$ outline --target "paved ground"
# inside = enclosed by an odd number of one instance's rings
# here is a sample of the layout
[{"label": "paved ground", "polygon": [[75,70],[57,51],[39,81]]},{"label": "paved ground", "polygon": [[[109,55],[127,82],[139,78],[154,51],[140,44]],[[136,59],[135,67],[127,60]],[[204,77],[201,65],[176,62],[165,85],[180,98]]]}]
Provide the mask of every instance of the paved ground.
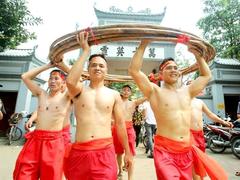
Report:
[{"label": "paved ground", "polygon": [[[4,145],[0,145],[0,180],[11,180],[12,178],[12,173],[15,163],[16,158],[22,147],[23,146],[18,146],[14,145],[10,146]],[[144,149],[143,147],[139,147],[138,149],[137,147],[137,155],[135,159],[135,170],[134,179],[137,180],[156,180],[155,171],[154,166],[153,159],[150,159],[146,158],[146,154],[144,154]],[[240,160],[236,158],[231,154],[230,150],[227,150],[225,153],[221,154],[214,154],[209,151],[207,151],[208,154],[219,162],[229,174],[229,180],[235,180],[240,179],[240,178],[238,178],[234,175],[235,171],[240,170]],[[122,179],[127,180],[127,173],[125,172]]]}]

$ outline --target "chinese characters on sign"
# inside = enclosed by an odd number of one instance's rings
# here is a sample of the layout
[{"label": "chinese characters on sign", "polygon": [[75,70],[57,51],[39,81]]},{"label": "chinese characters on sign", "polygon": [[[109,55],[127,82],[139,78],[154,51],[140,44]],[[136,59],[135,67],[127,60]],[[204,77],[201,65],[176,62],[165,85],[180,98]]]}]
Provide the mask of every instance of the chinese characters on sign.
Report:
[{"label": "chinese characters on sign", "polygon": [[106,57],[108,55],[107,52],[109,48],[105,45],[99,49],[102,51],[102,55],[103,53]]},{"label": "chinese characters on sign", "polygon": [[[125,57],[132,57],[135,52],[136,52],[137,48],[138,47],[116,46],[110,46],[104,45],[100,47],[100,52],[106,56],[110,56]],[[162,58],[163,49],[161,49],[153,47],[149,47],[146,52],[146,57],[151,58]]]},{"label": "chinese characters on sign", "polygon": [[149,48],[149,57],[152,58],[150,57],[155,58],[156,54],[155,53],[155,48]]},{"label": "chinese characters on sign", "polygon": [[120,47],[118,47],[117,50],[117,56],[123,56],[124,52],[123,49],[124,51],[124,47],[122,46]]}]

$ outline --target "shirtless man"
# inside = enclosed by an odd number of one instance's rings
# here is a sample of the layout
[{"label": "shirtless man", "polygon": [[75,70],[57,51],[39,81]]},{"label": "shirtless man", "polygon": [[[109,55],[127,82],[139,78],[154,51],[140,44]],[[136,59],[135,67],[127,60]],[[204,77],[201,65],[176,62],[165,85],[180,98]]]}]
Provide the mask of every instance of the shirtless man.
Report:
[{"label": "shirtless man", "polygon": [[[125,117],[125,122],[127,130],[128,140],[130,150],[132,155],[135,156],[136,154],[135,147],[135,143],[136,135],[133,126],[132,120],[133,114],[135,110],[136,106],[137,106],[143,103],[146,99],[147,98],[141,98],[131,101],[129,99],[132,93],[132,90],[130,86],[129,85],[125,85],[122,87],[122,91],[121,95],[123,102],[123,106]],[[121,177],[122,175],[122,169],[123,167],[122,162],[124,151],[123,147],[120,142],[117,133],[116,126],[113,126],[113,136],[115,151],[117,155],[118,169],[118,176]],[[133,163],[132,165],[128,171],[128,180],[132,180],[133,178]]]},{"label": "shirtless man", "polygon": [[195,145],[204,152],[205,152],[205,142],[203,130],[203,113],[205,113],[209,119],[210,119],[214,122],[222,124],[224,126],[232,128],[233,126],[234,125],[230,122],[225,121],[218,117],[217,115],[210,111],[206,104],[200,99],[194,98],[193,99],[191,103],[191,109],[192,113],[191,118],[191,131],[194,137],[196,145],[195,143]]},{"label": "shirtless man", "polygon": [[[71,143],[70,125],[70,113],[73,111],[69,111],[66,115],[66,117],[63,122],[63,126],[62,133],[64,141],[64,144],[66,148],[68,144]],[[34,111],[29,119],[26,123],[25,126],[25,128],[27,131],[31,131],[31,127],[32,127],[34,121],[36,124],[37,120],[37,111],[38,110]],[[66,90],[67,92],[65,80],[62,85],[62,92],[63,94]]]},{"label": "shirtless man", "polygon": [[[67,92],[68,91],[62,92],[62,85],[65,80],[64,73],[59,70],[53,70],[50,74],[48,82],[49,90],[50,88],[49,94],[45,91],[35,83],[33,79],[40,73],[53,67],[55,67],[50,63],[31,70],[23,74],[22,78],[24,82],[33,95],[37,96],[38,100],[37,119],[36,129],[32,132],[26,135],[27,141],[22,149],[17,159],[15,169],[13,174],[14,180],[39,179],[44,180],[48,180],[50,176],[54,180],[58,180],[62,179],[63,173],[63,168],[64,146],[62,134],[63,123],[67,114],[69,113],[71,105],[71,100]],[[58,67],[66,72],[70,69],[62,62],[57,65]]]},{"label": "shirtless man", "polygon": [[[198,157],[196,153],[203,153],[197,148],[193,146],[190,137],[191,107],[191,100],[202,91],[211,78],[211,73],[209,68],[202,55],[189,44],[188,45],[189,51],[194,54],[199,67],[200,75],[190,86],[183,86],[178,88],[178,79],[180,75],[180,72],[176,63],[172,58],[165,59],[161,64],[159,69],[163,79],[162,87],[161,88],[150,82],[145,74],[141,70],[144,52],[149,42],[148,40],[143,40],[140,44],[138,49],[134,55],[129,67],[129,72],[140,89],[143,92],[144,96],[148,98],[156,119],[157,125],[157,130],[154,142],[154,159],[156,171],[158,179],[172,180],[173,179],[184,179],[188,180],[192,179],[192,171],[193,159],[196,161]],[[225,179],[224,174],[219,171],[218,175],[221,174],[220,179]],[[199,166],[197,173],[203,172],[201,167],[205,165]],[[204,157],[202,161],[198,161],[198,165],[205,160]],[[214,168],[210,170],[214,171]],[[201,174],[203,177],[205,174]]]},{"label": "shirtless man", "polygon": [[[204,152],[205,152],[205,140],[203,130],[203,112],[213,121],[221,124],[228,127],[232,128],[233,126],[234,125],[230,122],[225,121],[220,118],[215,114],[209,110],[205,103],[201,100],[196,98],[192,98],[194,99],[191,102],[191,112],[192,110],[191,117],[191,133],[192,133],[194,138],[194,142],[197,147]],[[201,179],[200,177],[196,175],[194,171],[193,172],[193,179],[196,180]]]},{"label": "shirtless man", "polygon": [[117,127],[118,134],[125,151],[125,162],[128,167],[130,167],[132,162],[132,156],[128,145],[126,129],[123,114],[122,101],[119,93],[104,86],[104,79],[107,72],[107,63],[103,55],[96,54],[91,56],[90,55],[88,69],[90,80],[89,86],[83,86],[83,83],[78,81],[83,72],[83,66],[87,57],[88,57],[90,50],[88,43],[88,32],[82,32],[76,37],[83,51],[79,59],[73,65],[67,79],[67,86],[72,97],[73,97],[76,120],[77,120],[76,135],[76,141],[68,151],[65,162],[65,174],[68,179],[92,179],[117,180],[117,164],[116,162],[111,130],[111,125],[112,115],[114,116]]}]

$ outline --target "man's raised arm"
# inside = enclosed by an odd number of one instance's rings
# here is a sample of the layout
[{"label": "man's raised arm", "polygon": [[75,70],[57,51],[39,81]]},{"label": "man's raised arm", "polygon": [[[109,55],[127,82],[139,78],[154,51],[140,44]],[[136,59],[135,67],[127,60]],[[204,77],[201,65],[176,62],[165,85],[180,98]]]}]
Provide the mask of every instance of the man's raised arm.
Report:
[{"label": "man's raised arm", "polygon": [[194,97],[198,95],[206,86],[210,80],[211,78],[211,72],[208,65],[203,56],[199,51],[195,49],[189,44],[188,47],[190,52],[194,54],[199,68],[199,72],[200,74],[198,78],[192,82],[189,86],[189,91],[192,97]]},{"label": "man's raised arm", "polygon": [[54,67],[54,65],[50,63],[45,65],[44,65],[28,71],[28,72],[23,73],[22,76],[21,75],[23,81],[28,88],[32,93],[33,95],[38,96],[43,92],[43,89],[38,86],[34,81],[33,79],[40,73],[50,68]]},{"label": "man's raised arm", "polygon": [[74,97],[81,92],[82,88],[82,83],[83,82],[79,81],[83,72],[83,68],[85,61],[87,58],[89,54],[90,50],[90,48],[88,44],[88,32],[82,32],[77,35],[77,39],[79,43],[83,50],[82,54],[81,55],[77,61],[76,61],[71,69],[67,78],[67,84],[68,90],[72,97]]},{"label": "man's raised arm", "polygon": [[230,127],[232,128],[233,126],[234,125],[230,122],[225,121],[220,118],[215,114],[211,111],[209,109],[206,104],[202,101],[203,107],[202,111],[209,117],[207,118],[209,118],[213,121],[221,124],[225,126]]},{"label": "man's raised arm", "polygon": [[151,82],[149,81],[147,76],[141,71],[143,60],[143,58],[144,52],[146,48],[149,43],[149,41],[147,40],[142,40],[140,44],[133,57],[129,65],[128,70],[129,73],[132,77],[139,88],[147,98],[149,98],[151,93],[153,90],[153,86]]},{"label": "man's raised arm", "polygon": [[125,151],[125,163],[127,166],[128,167],[132,165],[132,157],[129,146],[128,142],[128,138],[125,124],[124,117],[123,107],[122,103],[123,103],[119,94],[114,95],[116,96],[115,103],[113,109],[113,114],[116,126],[117,132],[117,134],[122,145]]},{"label": "man's raised arm", "polygon": [[142,97],[140,98],[139,98],[134,101],[136,107],[137,106],[138,106],[146,101],[148,99],[146,97]]}]

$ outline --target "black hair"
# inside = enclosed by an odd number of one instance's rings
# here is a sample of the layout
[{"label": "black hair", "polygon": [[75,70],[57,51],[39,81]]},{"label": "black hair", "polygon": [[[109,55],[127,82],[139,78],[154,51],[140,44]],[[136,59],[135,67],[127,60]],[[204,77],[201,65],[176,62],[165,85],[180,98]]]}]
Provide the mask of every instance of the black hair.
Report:
[{"label": "black hair", "polygon": [[54,72],[58,72],[63,80],[65,80],[67,75],[61,70],[57,69],[55,69],[51,71],[50,74],[50,75]]},{"label": "black hair", "polygon": [[163,59],[163,60],[159,67],[159,70],[162,70],[162,68],[164,65],[166,63],[170,61],[176,62],[175,61],[172,57],[170,57]]},{"label": "black hair", "polygon": [[156,74],[157,70],[154,68],[152,71],[152,73]]},{"label": "black hair", "polygon": [[126,84],[124,85],[123,85],[122,89],[126,87],[128,87],[132,92],[132,89],[130,85]]},{"label": "black hair", "polygon": [[106,58],[104,54],[93,54],[89,57],[89,61],[90,63],[92,59],[96,57],[100,57],[106,61],[107,62]]}]

